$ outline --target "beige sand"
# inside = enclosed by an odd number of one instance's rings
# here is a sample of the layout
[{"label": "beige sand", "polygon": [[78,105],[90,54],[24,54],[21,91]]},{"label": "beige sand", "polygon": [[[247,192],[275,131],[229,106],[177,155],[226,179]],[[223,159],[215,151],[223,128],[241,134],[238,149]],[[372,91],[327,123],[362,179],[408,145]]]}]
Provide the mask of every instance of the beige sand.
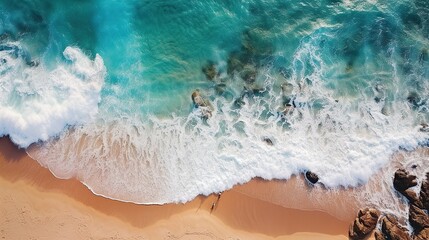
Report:
[{"label": "beige sand", "polygon": [[[16,148],[7,138],[1,138],[0,143],[0,229],[0,239],[299,239],[347,239],[347,230],[352,218],[340,220],[323,211],[313,210],[309,211],[287,208],[265,201],[253,198],[243,193],[250,190],[259,191],[275,187],[278,181],[271,182],[256,180],[223,193],[214,210],[210,211],[213,202],[218,198],[214,195],[207,197],[201,196],[186,204],[170,204],[161,206],[151,205],[151,206],[120,202],[96,196],[77,180],[57,180],[49,171],[27,156],[25,152]],[[300,199],[304,206],[310,206],[305,199]],[[303,194],[308,190],[304,188],[299,194]]]}]

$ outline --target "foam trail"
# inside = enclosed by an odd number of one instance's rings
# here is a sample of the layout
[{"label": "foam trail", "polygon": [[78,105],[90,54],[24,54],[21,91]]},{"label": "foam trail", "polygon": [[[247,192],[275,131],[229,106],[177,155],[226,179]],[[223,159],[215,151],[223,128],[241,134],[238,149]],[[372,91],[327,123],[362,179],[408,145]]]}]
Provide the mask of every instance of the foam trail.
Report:
[{"label": "foam trail", "polygon": [[91,121],[97,113],[101,90],[106,72],[102,59],[98,54],[92,61],[76,47],[67,47],[63,53],[64,60],[53,69],[48,69],[42,63],[29,66],[28,56],[18,43],[1,44],[0,59],[1,59],[0,72],[0,136],[9,135],[12,140],[21,147],[26,147],[35,142],[47,140],[52,137],[57,135],[69,125],[77,125]]}]

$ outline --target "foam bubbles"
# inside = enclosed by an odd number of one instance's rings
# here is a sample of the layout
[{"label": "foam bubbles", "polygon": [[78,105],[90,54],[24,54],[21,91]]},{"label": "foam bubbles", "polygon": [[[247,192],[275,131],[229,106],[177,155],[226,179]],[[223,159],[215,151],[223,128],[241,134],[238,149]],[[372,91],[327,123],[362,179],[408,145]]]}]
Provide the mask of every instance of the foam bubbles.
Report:
[{"label": "foam bubbles", "polygon": [[18,43],[9,43],[3,47],[0,56],[1,61],[0,68],[0,135],[9,135],[12,140],[21,147],[26,147],[37,141],[45,141],[51,137],[57,135],[69,125],[81,124],[92,120],[97,113],[100,99],[100,91],[103,85],[106,72],[102,58],[98,55],[91,61],[78,47],[68,47],[63,51],[64,60],[58,63],[54,69],[48,69],[43,63],[37,64],[29,64],[28,57]]}]

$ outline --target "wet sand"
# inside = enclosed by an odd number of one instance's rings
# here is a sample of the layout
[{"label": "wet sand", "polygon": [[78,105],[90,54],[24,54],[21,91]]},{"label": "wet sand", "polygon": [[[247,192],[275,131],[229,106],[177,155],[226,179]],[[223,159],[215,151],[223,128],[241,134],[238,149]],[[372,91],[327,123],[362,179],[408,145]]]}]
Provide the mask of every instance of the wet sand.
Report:
[{"label": "wet sand", "polygon": [[[320,201],[309,201],[307,197],[319,197],[321,189],[312,190],[304,185],[302,178],[294,178],[288,181],[267,181],[258,179],[224,192],[212,212],[211,205],[218,200],[216,195],[198,197],[192,201],[185,204],[149,205],[140,205],[112,200],[95,195],[79,181],[73,179],[63,180],[55,178],[48,169],[42,167],[22,150],[17,149],[7,138],[0,138],[0,216],[0,239],[7,239],[299,239],[348,239],[347,234],[348,228],[353,219],[355,209],[349,203],[343,206],[352,208],[349,214],[329,213],[341,202],[341,197],[334,197],[338,200],[324,206]],[[281,187],[282,191],[290,191],[290,208],[274,204],[279,196],[272,194]],[[268,199],[251,197],[255,192]]]}]

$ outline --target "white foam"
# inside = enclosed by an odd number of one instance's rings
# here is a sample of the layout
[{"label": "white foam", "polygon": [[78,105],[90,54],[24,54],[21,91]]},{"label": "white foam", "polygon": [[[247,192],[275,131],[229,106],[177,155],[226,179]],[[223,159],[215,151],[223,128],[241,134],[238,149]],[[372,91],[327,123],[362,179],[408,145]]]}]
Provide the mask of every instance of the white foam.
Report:
[{"label": "white foam", "polygon": [[[38,148],[29,150],[30,155],[52,170],[60,178],[76,177],[92,189],[95,193],[115,199],[148,204],[160,204],[172,202],[186,202],[198,195],[222,191],[257,176],[267,179],[287,179],[292,175],[309,169],[319,174],[321,182],[327,187],[348,186],[358,186],[368,181],[371,176],[387,164],[393,153],[401,147],[414,148],[426,137],[410,124],[408,119],[399,119],[381,127],[377,124],[380,120],[366,116],[362,119],[346,107],[334,105],[316,118],[304,110],[300,115],[296,110],[296,122],[292,122],[292,130],[285,130],[277,125],[277,119],[274,117],[266,121],[255,119],[255,109],[262,109],[261,102],[252,104],[248,102],[238,116],[216,112],[206,125],[199,117],[192,114],[187,118],[175,117],[171,119],[152,119],[149,125],[137,119],[107,120],[104,125],[90,124],[64,133],[59,140],[49,142]],[[270,147],[261,140],[268,136],[276,143]],[[336,122],[335,126],[319,129],[318,124],[328,124]],[[224,113],[231,106],[226,103]],[[359,129],[366,124],[369,129]],[[362,109],[360,114],[367,114]]]},{"label": "white foam", "polygon": [[[81,50],[75,47],[67,47],[63,53],[65,60],[58,63],[54,69],[48,69],[43,63],[34,67],[29,67],[23,56],[14,57],[11,50],[0,51],[0,59],[6,60],[0,66],[0,136],[9,135],[12,140],[21,147],[26,147],[37,141],[45,141],[63,131],[67,126],[85,123],[92,120],[97,113],[100,94],[106,72],[102,59],[98,54],[93,61],[83,54]],[[9,43],[15,49],[21,49],[17,43]]]}]

